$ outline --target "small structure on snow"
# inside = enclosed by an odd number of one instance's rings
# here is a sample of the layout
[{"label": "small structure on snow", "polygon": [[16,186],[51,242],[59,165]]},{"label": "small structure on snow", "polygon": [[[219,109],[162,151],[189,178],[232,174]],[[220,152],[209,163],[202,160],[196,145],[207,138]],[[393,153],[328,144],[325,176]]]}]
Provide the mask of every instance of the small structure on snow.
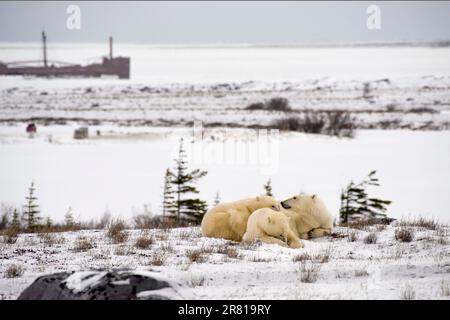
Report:
[{"label": "small structure on snow", "polygon": [[89,134],[88,127],[81,127],[77,129],[75,129],[74,134],[74,139],[85,139],[89,138]]}]

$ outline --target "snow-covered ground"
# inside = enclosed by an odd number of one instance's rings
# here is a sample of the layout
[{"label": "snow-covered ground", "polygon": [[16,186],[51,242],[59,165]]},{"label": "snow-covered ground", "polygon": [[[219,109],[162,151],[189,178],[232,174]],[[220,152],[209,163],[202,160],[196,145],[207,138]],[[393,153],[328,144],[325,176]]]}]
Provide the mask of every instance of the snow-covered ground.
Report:
[{"label": "snow-covered ground", "polygon": [[[90,124],[116,124],[124,126],[149,125],[156,126],[172,126],[189,125],[196,121],[201,121],[206,125],[227,125],[238,126],[271,125],[274,120],[291,116],[296,116],[307,110],[344,110],[351,111],[360,127],[380,126],[380,121],[399,121],[399,127],[408,125],[416,128],[429,122],[446,128],[450,126],[450,76],[422,76],[392,79],[386,78],[376,78],[369,80],[347,80],[328,78],[315,78],[298,82],[230,82],[209,84],[175,83],[164,85],[142,84],[121,84],[97,87],[79,87],[38,89],[34,86],[10,87],[0,90],[0,122],[9,123],[34,121],[39,123],[54,124],[61,124],[73,121]],[[275,97],[287,98],[293,111],[287,112],[261,110],[251,111],[245,109],[249,104],[267,101]]]},{"label": "snow-covered ground", "polygon": [[[200,197],[211,204],[218,191],[222,201],[230,201],[260,194],[264,191],[262,186],[270,177],[272,181],[274,196],[282,200],[302,191],[321,196],[333,214],[337,215],[340,204],[340,191],[352,180],[360,180],[372,170],[376,170],[382,186],[370,190],[371,194],[394,201],[387,212],[392,217],[415,215],[433,216],[444,222],[450,222],[448,191],[449,187],[450,131],[370,130],[358,131],[354,140],[298,133],[281,133],[264,140],[263,131],[243,129],[209,129],[203,132],[204,140],[193,140],[193,129],[99,126],[91,128],[92,138],[87,140],[73,140],[73,130],[76,125],[38,127],[38,136],[28,140],[22,125],[0,127],[0,201],[21,208],[24,203],[29,185],[34,179],[43,216],[49,216],[55,221],[61,221],[70,206],[78,220],[98,219],[105,211],[127,218],[146,209],[156,214],[160,213],[164,169],[173,166],[180,137],[185,136],[191,167],[207,170],[209,174],[199,181]],[[97,136],[95,130],[100,130],[101,135]]]},{"label": "snow-covered ground", "polygon": [[[157,229],[147,231],[147,237],[151,237],[153,242],[146,250],[135,247],[136,239],[142,235],[140,230],[129,230],[129,239],[123,244],[112,244],[105,230],[79,231],[43,235],[31,234],[21,234],[15,244],[0,244],[0,298],[13,299],[39,275],[68,270],[123,268],[154,270],[191,288],[194,298],[199,299],[450,299],[450,228],[444,226],[431,230],[421,227],[406,227],[415,234],[412,242],[399,242],[394,235],[397,221],[388,227],[377,225],[368,227],[364,230],[338,227],[334,236],[305,241],[305,249],[290,249],[274,245],[262,244],[246,245],[223,240],[202,237],[199,228]],[[12,265],[21,266],[23,274],[15,278],[6,278],[7,269]],[[371,231],[377,234],[377,243],[369,244],[364,240]],[[89,241],[94,247],[88,250],[77,244],[82,239]],[[349,241],[349,235],[353,235],[355,241]]]}]

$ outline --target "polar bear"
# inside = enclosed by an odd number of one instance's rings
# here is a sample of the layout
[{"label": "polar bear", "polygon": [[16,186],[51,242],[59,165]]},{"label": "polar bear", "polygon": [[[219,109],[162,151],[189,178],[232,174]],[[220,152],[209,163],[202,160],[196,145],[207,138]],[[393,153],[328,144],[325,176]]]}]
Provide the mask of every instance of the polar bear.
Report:
[{"label": "polar bear", "polygon": [[259,197],[249,198],[233,202],[225,203],[221,203],[207,211],[202,220],[201,226],[202,234],[208,237],[222,238],[235,241],[241,241],[243,236],[246,231],[248,218],[255,211],[261,208],[270,208],[274,210],[280,211],[281,209],[280,203],[274,198],[269,196],[257,196]]},{"label": "polar bear", "polygon": [[275,211],[269,208],[263,208],[257,210],[251,214],[248,220],[246,232],[243,237],[243,242],[252,242],[256,240],[260,240],[265,243],[278,244],[286,247],[297,248],[301,248],[304,246],[302,241],[297,236],[291,228],[290,223],[291,218],[278,211]]},{"label": "polar bear", "polygon": [[280,202],[283,209],[281,212],[291,218],[291,227],[301,239],[315,238],[331,234],[333,230],[333,218],[323,202],[319,197],[315,195],[301,194]]}]

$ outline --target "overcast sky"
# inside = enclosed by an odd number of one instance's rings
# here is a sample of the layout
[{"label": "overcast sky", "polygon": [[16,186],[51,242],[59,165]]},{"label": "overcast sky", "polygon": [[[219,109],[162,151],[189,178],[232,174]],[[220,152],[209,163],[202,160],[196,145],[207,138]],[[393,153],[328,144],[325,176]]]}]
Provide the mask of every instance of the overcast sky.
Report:
[{"label": "overcast sky", "polygon": [[[104,41],[111,34],[119,42],[173,43],[269,43],[280,44],[284,43],[394,41],[430,41],[450,39],[450,2],[403,1],[399,2],[322,2],[318,3],[304,2],[187,2],[81,2],[73,1],[49,2],[1,1],[0,6],[0,41],[39,41],[41,28],[45,28],[50,41]],[[369,30],[366,26],[366,8],[371,4],[377,4],[381,10],[381,30]],[[67,14],[66,9],[69,4],[77,4],[81,9],[81,30],[69,30],[66,26]]]}]

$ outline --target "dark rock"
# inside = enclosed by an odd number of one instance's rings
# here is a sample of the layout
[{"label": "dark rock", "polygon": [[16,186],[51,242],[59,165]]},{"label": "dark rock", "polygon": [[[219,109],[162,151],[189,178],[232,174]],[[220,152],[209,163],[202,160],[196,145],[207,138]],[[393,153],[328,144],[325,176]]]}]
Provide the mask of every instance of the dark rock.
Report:
[{"label": "dark rock", "polygon": [[161,300],[184,299],[188,293],[187,289],[182,286],[167,279],[155,272],[147,271],[113,270],[111,271],[90,271],[64,272],[41,276],[37,279],[19,295],[18,300]]}]

